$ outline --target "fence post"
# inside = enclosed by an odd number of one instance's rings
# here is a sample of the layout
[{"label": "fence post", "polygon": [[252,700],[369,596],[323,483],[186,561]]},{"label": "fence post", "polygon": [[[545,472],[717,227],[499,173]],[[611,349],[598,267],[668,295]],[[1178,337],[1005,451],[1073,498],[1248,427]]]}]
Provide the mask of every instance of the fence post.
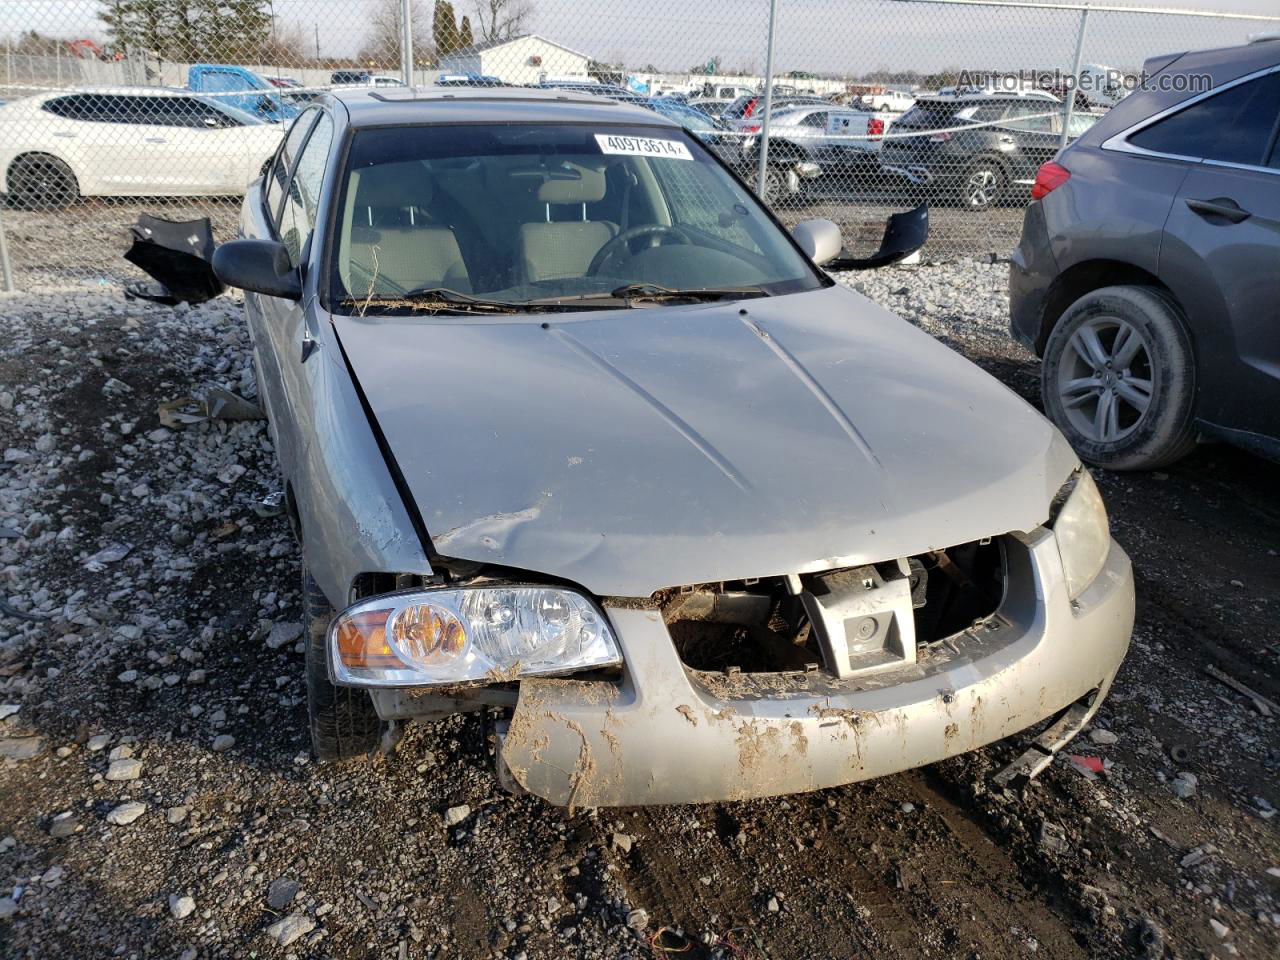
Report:
[{"label": "fence post", "polygon": [[12,268],[7,245],[2,217],[0,217],[0,290],[13,293],[16,289],[14,282]]},{"label": "fence post", "polygon": [[401,0],[400,4],[401,12],[401,66],[402,82],[411,87],[414,85],[413,67],[414,63],[412,9],[412,0]]},{"label": "fence post", "polygon": [[1067,146],[1070,121],[1072,115],[1081,66],[1082,57],[1090,5],[1086,2],[1081,9],[1079,25],[1074,55],[1072,71],[1072,86],[1067,92],[1066,101],[1063,113],[1062,126],[1059,143],[1059,153]]},{"label": "fence post", "polygon": [[770,0],[765,72],[765,84],[758,164],[757,179],[757,193],[763,199],[766,195],[767,168],[768,160],[770,110],[772,101],[773,74],[777,0]]}]

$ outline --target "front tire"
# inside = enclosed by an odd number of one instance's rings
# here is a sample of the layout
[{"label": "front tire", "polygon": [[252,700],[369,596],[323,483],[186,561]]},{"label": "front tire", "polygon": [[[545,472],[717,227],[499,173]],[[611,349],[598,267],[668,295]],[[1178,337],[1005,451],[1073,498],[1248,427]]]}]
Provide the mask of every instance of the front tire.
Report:
[{"label": "front tire", "polygon": [[47,154],[28,154],[15,158],[7,172],[8,192],[13,202],[21,209],[54,211],[65,209],[79,199],[80,194],[77,180],[72,170],[64,161]]},{"label": "front tire", "polygon": [[1086,462],[1110,470],[1140,470],[1164,467],[1189,453],[1195,446],[1194,409],[1195,389],[1194,356],[1180,309],[1168,295],[1155,287],[1115,286],[1089,292],[1069,307],[1055,325],[1046,345],[1041,373],[1041,392],[1046,412]]},{"label": "front tire", "polygon": [[328,629],[335,612],[309,572],[304,568],[302,586],[306,635],[305,664],[310,735],[314,754],[320,761],[338,761],[371,754],[379,747],[383,731],[383,724],[376,712],[369,694],[361,689],[335,686],[329,679],[326,648]]}]

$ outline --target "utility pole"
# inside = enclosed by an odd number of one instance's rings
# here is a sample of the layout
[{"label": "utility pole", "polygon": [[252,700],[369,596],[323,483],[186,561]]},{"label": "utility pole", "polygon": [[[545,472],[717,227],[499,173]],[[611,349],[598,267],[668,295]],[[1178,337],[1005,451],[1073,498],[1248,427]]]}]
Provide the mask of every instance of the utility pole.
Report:
[{"label": "utility pole", "polygon": [[1066,93],[1062,119],[1062,129],[1059,141],[1059,151],[1064,150],[1068,142],[1070,124],[1077,90],[1079,86],[1080,74],[1083,51],[1087,28],[1089,12],[1089,6],[1087,1],[1081,10],[1073,62],[1071,83]]},{"label": "utility pole", "polygon": [[401,0],[401,65],[402,81],[407,86],[414,87],[414,65],[412,7],[412,0]]},{"label": "utility pole", "polygon": [[757,178],[757,193],[762,200],[766,197],[770,114],[772,105],[775,35],[777,0],[770,0],[765,71],[765,87],[763,99],[763,113],[760,137]]},{"label": "utility pole", "polygon": [[318,65],[321,58],[320,47],[320,39],[318,21],[315,25],[315,58]]}]

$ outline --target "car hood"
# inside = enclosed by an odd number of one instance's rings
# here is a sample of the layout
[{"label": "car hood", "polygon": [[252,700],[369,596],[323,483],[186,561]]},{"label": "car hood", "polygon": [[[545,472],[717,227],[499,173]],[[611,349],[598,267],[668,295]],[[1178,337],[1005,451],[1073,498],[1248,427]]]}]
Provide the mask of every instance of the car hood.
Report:
[{"label": "car hood", "polygon": [[831,287],[801,294],[728,303],[520,317],[333,317],[341,344],[439,555],[542,572],[580,584],[599,596],[645,596],[662,587],[812,571],[896,558],[1039,525],[1077,460],[1055,427],[1007,388],[933,338],[844,287]]}]

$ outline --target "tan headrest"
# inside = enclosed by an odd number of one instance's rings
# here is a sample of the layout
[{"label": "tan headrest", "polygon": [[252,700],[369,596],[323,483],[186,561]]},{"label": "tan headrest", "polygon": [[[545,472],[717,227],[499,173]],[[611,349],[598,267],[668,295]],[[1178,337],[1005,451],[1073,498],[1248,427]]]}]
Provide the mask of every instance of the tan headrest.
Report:
[{"label": "tan headrest", "polygon": [[431,200],[433,193],[431,175],[423,164],[417,160],[395,163],[383,164],[357,171],[356,202],[357,207],[371,207],[381,209],[401,209],[412,206],[425,207]]},{"label": "tan headrest", "polygon": [[590,168],[567,162],[557,166],[552,174],[553,178],[545,180],[538,188],[537,197],[539,202],[549,204],[581,204],[598,202],[604,198],[606,190],[606,180],[603,170]]}]

